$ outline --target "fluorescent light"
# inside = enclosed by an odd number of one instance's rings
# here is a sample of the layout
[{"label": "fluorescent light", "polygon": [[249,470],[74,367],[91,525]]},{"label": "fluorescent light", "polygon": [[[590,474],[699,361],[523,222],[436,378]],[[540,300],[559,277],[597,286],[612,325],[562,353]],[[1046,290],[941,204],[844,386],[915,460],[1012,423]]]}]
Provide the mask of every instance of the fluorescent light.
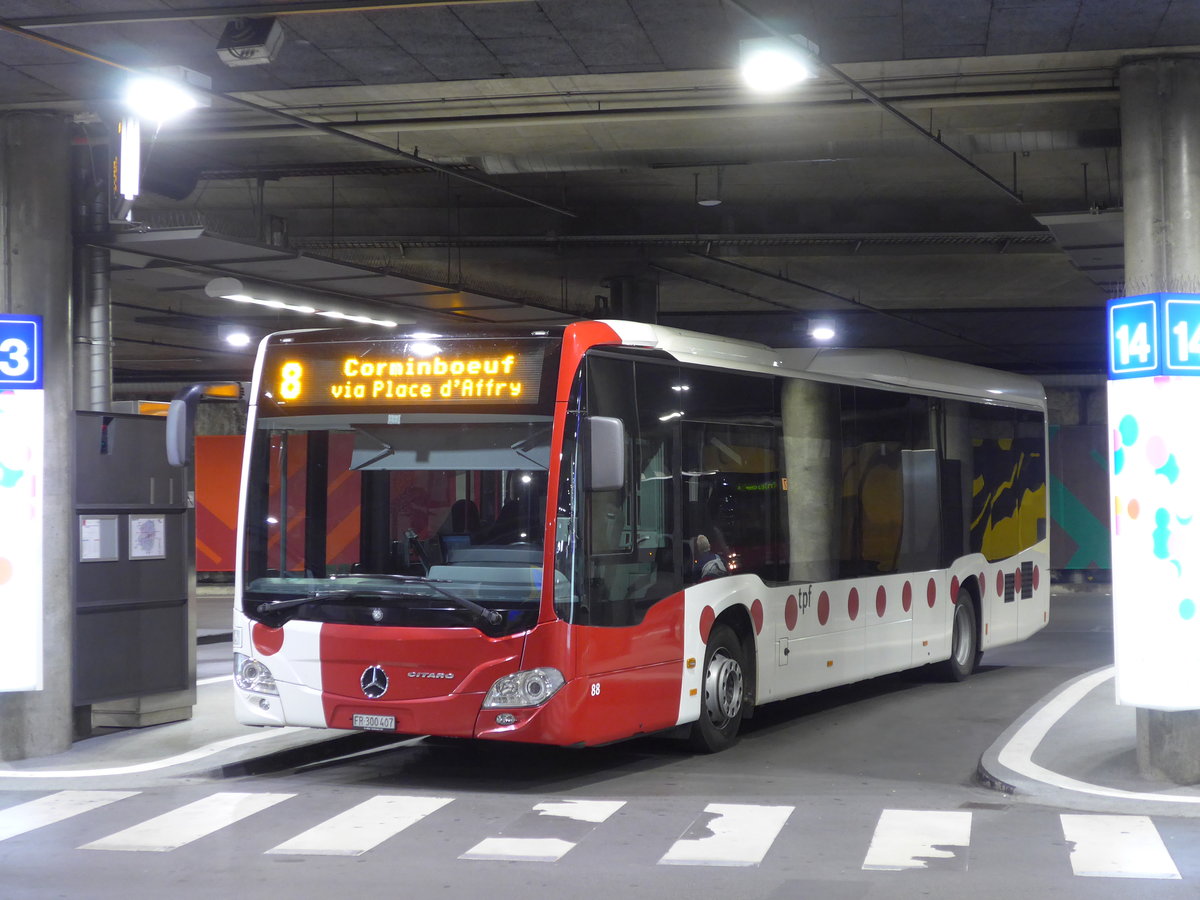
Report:
[{"label": "fluorescent light", "polygon": [[404,320],[389,318],[378,318],[362,312],[333,309],[307,302],[290,302],[272,294],[279,293],[275,287],[265,285],[260,289],[252,285],[246,284],[239,278],[224,276],[212,279],[205,285],[205,292],[209,297],[227,299],[235,302],[251,304],[308,315],[316,315],[340,321],[394,328],[401,324],[411,324],[413,320]]}]

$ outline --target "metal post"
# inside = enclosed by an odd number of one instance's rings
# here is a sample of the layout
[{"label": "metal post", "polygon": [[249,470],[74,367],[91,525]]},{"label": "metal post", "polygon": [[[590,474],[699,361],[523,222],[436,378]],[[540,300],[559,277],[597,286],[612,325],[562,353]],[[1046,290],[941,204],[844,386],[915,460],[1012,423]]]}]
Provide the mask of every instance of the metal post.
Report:
[{"label": "metal post", "polygon": [[109,192],[104,147],[76,147],[75,211],[76,261],[75,359],[76,373],[75,401],[77,408],[104,411],[110,410],[112,401],[112,341],[111,330],[110,253],[107,249],[89,245],[87,240],[105,236],[109,229]]}]

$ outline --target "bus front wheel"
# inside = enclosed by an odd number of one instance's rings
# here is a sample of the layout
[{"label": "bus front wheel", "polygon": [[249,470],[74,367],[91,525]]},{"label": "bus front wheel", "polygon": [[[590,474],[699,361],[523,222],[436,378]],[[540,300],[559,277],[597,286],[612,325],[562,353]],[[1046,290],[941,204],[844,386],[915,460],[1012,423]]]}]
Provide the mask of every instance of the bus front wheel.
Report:
[{"label": "bus front wheel", "polygon": [[970,676],[975,669],[980,655],[978,635],[977,619],[971,595],[962,589],[956,599],[952,628],[951,657],[942,664],[942,674],[946,680],[960,682]]},{"label": "bus front wheel", "polygon": [[740,640],[731,628],[719,623],[712,629],[706,648],[703,675],[703,694],[699,719],[692,726],[689,743],[694,750],[710,753],[724,750],[735,742],[745,708],[746,689],[745,659]]}]

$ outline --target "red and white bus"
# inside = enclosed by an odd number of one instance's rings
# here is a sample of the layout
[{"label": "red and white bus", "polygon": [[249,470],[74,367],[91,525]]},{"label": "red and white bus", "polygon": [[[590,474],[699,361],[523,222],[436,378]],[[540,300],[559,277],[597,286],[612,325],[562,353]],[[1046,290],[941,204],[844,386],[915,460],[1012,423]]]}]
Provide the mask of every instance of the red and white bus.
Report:
[{"label": "red and white bus", "polygon": [[1049,595],[1044,390],[1034,379],[892,351],[785,350],[639,323],[589,320],[554,329],[407,335],[315,330],[278,333],[262,342],[251,392],[241,498],[234,621],[236,712],[241,722],[588,746],[679,728],[698,750],[721,750],[760,704],[930,663],[957,681],[969,676],[984,650],[1023,639],[1046,625]]}]

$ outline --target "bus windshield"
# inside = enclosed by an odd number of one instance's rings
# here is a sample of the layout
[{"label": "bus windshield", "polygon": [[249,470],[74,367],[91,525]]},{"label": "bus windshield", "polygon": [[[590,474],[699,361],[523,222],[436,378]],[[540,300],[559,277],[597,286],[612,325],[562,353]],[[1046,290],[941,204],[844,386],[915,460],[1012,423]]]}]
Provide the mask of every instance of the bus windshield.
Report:
[{"label": "bus windshield", "polygon": [[254,432],[247,486],[243,564],[243,609],[250,617],[276,627],[291,618],[325,622],[426,627],[476,627],[490,634],[515,633],[536,623],[542,580],[542,554],[551,425],[549,418],[524,416],[424,417],[400,425],[387,415],[261,417]]}]

